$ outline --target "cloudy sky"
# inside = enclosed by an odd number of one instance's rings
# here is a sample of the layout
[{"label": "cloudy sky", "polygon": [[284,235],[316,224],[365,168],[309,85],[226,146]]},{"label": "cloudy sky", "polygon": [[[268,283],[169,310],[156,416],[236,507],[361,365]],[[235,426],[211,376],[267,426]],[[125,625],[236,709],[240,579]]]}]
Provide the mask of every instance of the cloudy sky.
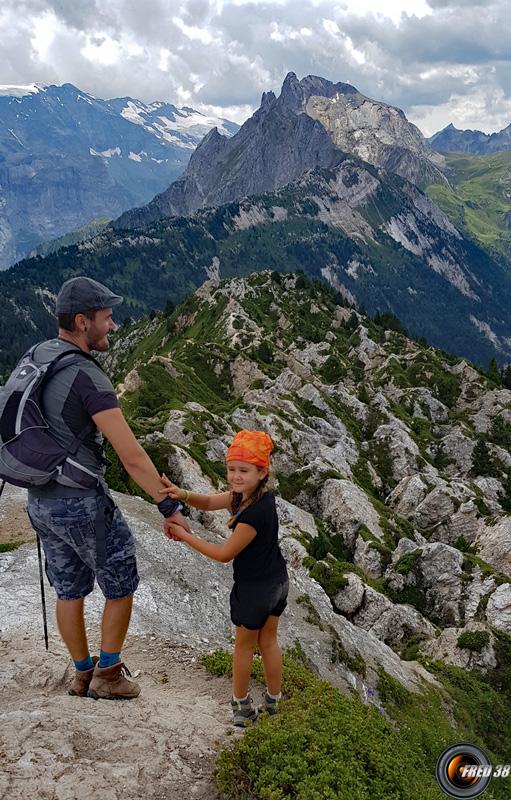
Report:
[{"label": "cloudy sky", "polygon": [[286,72],[321,75],[332,80],[350,82],[366,95],[400,106],[427,136],[451,122],[462,128],[478,128],[487,132],[500,129],[511,122],[511,17],[505,0],[282,0],[104,0],[4,0],[0,9],[0,85],[70,82],[101,98],[130,95],[146,101],[165,100],[243,121],[258,106],[262,91],[278,91]]}]

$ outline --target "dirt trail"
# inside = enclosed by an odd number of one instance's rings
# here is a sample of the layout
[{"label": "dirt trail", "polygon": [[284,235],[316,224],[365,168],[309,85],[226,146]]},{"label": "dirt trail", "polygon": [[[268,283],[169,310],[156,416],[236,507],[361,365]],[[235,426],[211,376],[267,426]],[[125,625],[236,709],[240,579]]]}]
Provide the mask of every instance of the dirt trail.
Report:
[{"label": "dirt trail", "polygon": [[71,674],[71,666],[58,639],[52,636],[48,655],[39,637],[1,634],[0,639],[0,799],[11,800],[88,800],[93,797],[109,800],[180,800],[191,798],[212,800],[215,796],[212,775],[216,754],[232,735],[243,735],[232,727],[229,705],[230,685],[229,680],[211,677],[198,663],[198,652],[185,645],[168,643],[150,635],[130,638],[122,655],[143,689],[138,700],[123,702],[99,701],[68,696],[66,690]]}]

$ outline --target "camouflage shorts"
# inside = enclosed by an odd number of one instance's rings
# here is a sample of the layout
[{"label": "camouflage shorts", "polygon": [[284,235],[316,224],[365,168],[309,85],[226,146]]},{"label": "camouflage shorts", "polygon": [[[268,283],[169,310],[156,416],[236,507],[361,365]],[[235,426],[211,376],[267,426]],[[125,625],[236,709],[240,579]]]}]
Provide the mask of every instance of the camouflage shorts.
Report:
[{"label": "camouflage shorts", "polygon": [[106,599],[117,599],[133,594],[139,583],[135,554],[135,545],[133,536],[123,516],[116,506],[110,514],[106,531],[100,536],[96,521],[98,513],[102,510],[102,498],[93,496],[80,498],[47,498],[29,497],[27,510],[33,527],[40,537],[46,559],[46,572],[49,582],[55,589],[59,599],[70,600],[81,598],[92,592],[95,577]]}]

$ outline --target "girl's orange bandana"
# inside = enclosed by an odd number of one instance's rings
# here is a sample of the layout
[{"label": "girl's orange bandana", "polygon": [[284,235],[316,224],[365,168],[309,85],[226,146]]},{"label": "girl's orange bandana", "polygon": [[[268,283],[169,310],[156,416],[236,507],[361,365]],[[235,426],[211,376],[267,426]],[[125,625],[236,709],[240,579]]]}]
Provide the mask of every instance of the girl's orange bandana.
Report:
[{"label": "girl's orange bandana", "polygon": [[226,460],[231,461],[235,460],[242,461],[262,467],[268,468],[270,464],[270,453],[274,447],[273,441],[267,433],[260,431],[241,430],[235,436],[232,443],[227,452]]}]

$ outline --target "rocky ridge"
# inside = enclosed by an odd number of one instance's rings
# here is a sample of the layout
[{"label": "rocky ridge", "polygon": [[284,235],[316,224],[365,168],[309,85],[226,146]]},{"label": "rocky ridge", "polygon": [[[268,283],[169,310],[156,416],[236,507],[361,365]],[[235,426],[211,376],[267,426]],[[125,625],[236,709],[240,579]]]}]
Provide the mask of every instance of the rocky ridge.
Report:
[{"label": "rocky ridge", "polygon": [[[234,431],[240,428],[265,429],[277,443],[272,465],[278,493],[288,502],[279,506],[284,527],[291,518],[296,526],[294,553],[327,594],[333,612],[376,637],[404,659],[422,643],[423,657],[434,651],[444,662],[493,669],[498,665],[499,643],[511,634],[511,563],[507,554],[511,534],[510,493],[511,391],[493,388],[487,378],[466,362],[412,342],[398,332],[376,326],[317,283],[309,284],[300,277],[263,273],[222,283],[213,278],[171,316],[140,323],[130,332],[132,347],[119,340],[108,357],[108,367],[123,383],[123,404],[141,440],[155,461],[183,487],[201,490],[209,480],[220,489],[225,485],[224,455]],[[216,521],[193,510],[191,515],[216,532]],[[130,489],[121,472],[114,472],[120,488]],[[309,604],[318,603],[308,588]]]}]

